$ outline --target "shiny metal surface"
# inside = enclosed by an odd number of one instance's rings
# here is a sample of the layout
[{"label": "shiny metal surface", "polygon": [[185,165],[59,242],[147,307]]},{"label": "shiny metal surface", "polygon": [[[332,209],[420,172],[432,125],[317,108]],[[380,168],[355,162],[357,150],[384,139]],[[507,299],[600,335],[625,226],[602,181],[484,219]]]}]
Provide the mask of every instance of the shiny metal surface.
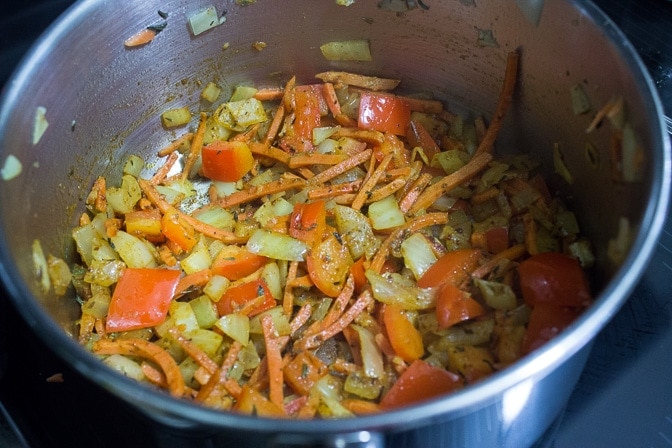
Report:
[{"label": "shiny metal surface", "polygon": [[[529,22],[510,2],[481,2],[475,7],[459,2],[395,14],[363,1],[345,9],[330,2],[318,10],[311,2],[284,2],[282,23],[271,13],[258,13],[263,1],[243,9],[230,4],[225,24],[199,37],[188,36],[184,19],[206,2],[135,2],[132,11],[122,14],[118,2],[82,1],[41,40],[8,88],[1,114],[2,158],[12,153],[24,161],[24,174],[3,186],[0,197],[4,237],[2,242],[3,276],[15,303],[30,326],[74,367],[159,420],[176,427],[213,431],[213,440],[238,440],[241,445],[259,446],[277,431],[311,437],[368,430],[383,433],[389,446],[421,446],[432,437],[442,437],[447,446],[527,446],[534,442],[565,404],[587,357],[591,340],[621,306],[648,261],[663,222],[668,197],[670,156],[659,101],[637,57],[618,32],[587,2],[546,1],[538,26]],[[220,414],[172,400],[104,370],[47,317],[47,308],[60,323],[73,319],[73,310],[49,306],[51,299],[29,300],[31,293],[30,243],[37,235],[51,251],[71,250],[66,233],[78,214],[70,206],[80,200],[97,174],[118,174],[111,162],[137,150],[148,154],[168,141],[155,116],[169,105],[197,104],[198,81],[213,79],[229,88],[243,81],[275,84],[294,72],[304,81],[314,73],[331,67],[402,78],[408,91],[427,86],[452,104],[491,115],[498,91],[506,52],[519,48],[523,55],[519,93],[497,148],[533,148],[551,173],[550,149],[555,141],[567,148],[566,161],[578,180],[570,188],[558,182],[556,187],[567,191],[604,263],[607,241],[614,236],[618,218],[624,214],[640,229],[634,249],[620,270],[604,269],[599,275],[604,286],[597,305],[566,334],[515,367],[455,396],[387,415],[340,422],[280,422]],[[649,153],[646,181],[635,185],[612,185],[606,165],[592,172],[582,160],[587,117],[570,114],[568,88],[574,82],[585,82],[596,104],[602,104],[615,94],[624,94],[631,120]],[[373,64],[327,64],[318,53],[319,42],[345,38],[370,38],[374,55]],[[119,42],[156,19],[157,8],[170,12],[169,26],[150,46],[125,51]],[[45,105],[51,128],[35,148],[29,144],[34,108]],[[476,29],[492,29],[498,46],[478,46]],[[603,129],[592,137],[607,161],[607,131]],[[268,42],[263,52],[251,49],[254,41]],[[109,16],[125,18],[110,24]],[[230,42],[230,49],[222,51],[223,42]]]}]

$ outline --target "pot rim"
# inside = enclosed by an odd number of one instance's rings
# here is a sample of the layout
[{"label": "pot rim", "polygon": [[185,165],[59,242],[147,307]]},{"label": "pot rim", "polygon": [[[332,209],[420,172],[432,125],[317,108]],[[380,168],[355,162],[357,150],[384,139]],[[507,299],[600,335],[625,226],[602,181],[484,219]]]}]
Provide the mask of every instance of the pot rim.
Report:
[{"label": "pot rim", "polygon": [[[645,100],[654,148],[652,190],[637,236],[626,259],[591,307],[561,334],[530,355],[479,383],[448,395],[404,408],[379,414],[348,419],[307,421],[263,418],[219,411],[171,397],[166,393],[125,377],[103,366],[97,358],[81,346],[50,318],[31,293],[11,259],[6,235],[0,235],[0,274],[11,302],[28,325],[50,348],[76,371],[124,400],[156,413],[159,419],[172,422],[175,426],[194,424],[266,433],[289,432],[318,435],[417,426],[442,414],[453,418],[483,407],[498,399],[502,392],[529,379],[537,381],[588,344],[625,303],[651,258],[667,216],[670,193],[672,159],[670,155],[670,143],[661,102],[652,79],[636,51],[618,27],[590,0],[569,0],[603,31],[620,56],[630,68],[638,89]],[[96,1],[79,1],[72,6],[38,39],[8,83],[0,111],[0,118],[10,113],[7,106],[29,76],[31,70],[75,18],[85,13]],[[4,133],[4,120],[0,120],[0,136]]]}]

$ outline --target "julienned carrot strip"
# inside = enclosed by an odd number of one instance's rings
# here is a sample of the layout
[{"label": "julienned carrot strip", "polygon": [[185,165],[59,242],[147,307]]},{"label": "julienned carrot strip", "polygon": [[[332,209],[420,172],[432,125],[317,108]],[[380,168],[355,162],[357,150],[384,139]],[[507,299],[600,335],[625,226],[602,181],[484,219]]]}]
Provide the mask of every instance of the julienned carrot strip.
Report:
[{"label": "julienned carrot strip", "polygon": [[357,180],[355,181],[341,184],[331,185],[327,185],[309,190],[307,194],[308,198],[312,200],[328,198],[350,193],[356,193],[361,188],[362,180]]},{"label": "julienned carrot strip", "polygon": [[174,296],[177,297],[181,296],[189,292],[190,289],[195,288],[201,288],[207,284],[212,277],[212,270],[208,268],[187,275],[181,278],[178,283],[176,289]]},{"label": "julienned carrot strip", "polygon": [[318,333],[310,336],[301,338],[300,340],[296,341],[294,346],[300,349],[313,349],[319,347],[323,342],[339,333],[367,308],[375,301],[369,290],[364,290],[354,303],[340,317],[336,322]]},{"label": "julienned carrot strip", "polygon": [[370,159],[373,153],[372,149],[368,149],[356,155],[339,163],[316,175],[309,181],[310,185],[318,185],[326,182],[352,169],[358,165]]},{"label": "julienned carrot strip", "polygon": [[487,152],[492,152],[496,138],[503,124],[504,118],[512,102],[517,78],[519,58],[519,53],[515,51],[508,53],[503,84],[498,100],[495,113],[482,140],[476,150],[475,154]]},{"label": "julienned carrot strip", "polygon": [[189,176],[191,170],[199,156],[202,148],[206,127],[207,119],[207,115],[205,112],[201,112],[197,130],[191,142],[191,146],[184,165],[182,175],[183,180]]},{"label": "julienned carrot strip", "polygon": [[312,306],[310,303],[306,303],[294,314],[290,323],[290,328],[292,336],[308,321],[312,313]]},{"label": "julienned carrot strip", "polygon": [[272,146],[268,146],[262,143],[254,142],[249,142],[248,146],[253,154],[260,156],[269,158],[277,161],[287,165],[290,159],[290,155],[284,151],[278,148]]},{"label": "julienned carrot strip", "polygon": [[147,362],[143,361],[140,366],[143,373],[148,380],[152,383],[159,387],[165,388],[167,385],[166,379],[162,372]]},{"label": "julienned carrot strip", "polygon": [[190,340],[183,336],[177,328],[178,327],[173,327],[168,330],[169,335],[182,347],[183,350],[201,366],[205,368],[210,374],[214,374],[218,370],[218,365],[200,348]]},{"label": "julienned carrot strip", "polygon": [[161,368],[166,378],[167,386],[170,394],[176,397],[183,397],[186,389],[184,380],[177,364],[170,354],[158,345],[143,339],[135,338],[113,340],[107,339],[101,339],[95,342],[92,349],[94,353],[105,355],[117,354],[140,357],[151,360]]},{"label": "julienned carrot strip", "polygon": [[360,129],[356,127],[338,127],[333,135],[334,138],[348,137],[363,141],[370,144],[381,144],[384,142],[385,138],[384,134],[381,131]]},{"label": "julienned carrot strip", "polygon": [[406,184],[406,180],[402,178],[397,178],[391,182],[373,190],[364,203],[370,203],[374,202],[379,201],[395,193],[399,190]]},{"label": "julienned carrot strip", "polygon": [[[390,162],[392,161],[392,154],[388,154],[383,159],[378,166],[365,181],[353,201],[351,207],[356,210],[360,210],[361,208],[372,193],[374,187],[382,176]],[[370,159],[374,161],[374,158]]]},{"label": "julienned carrot strip", "polygon": [[403,213],[407,213],[411,208],[424,189],[428,186],[432,179],[432,175],[428,173],[422,173],[413,183],[412,181],[411,187],[402,198],[399,202],[400,209]]},{"label": "julienned carrot strip", "polygon": [[426,188],[419,196],[416,201],[410,209],[409,213],[414,214],[429,207],[444,194],[450,191],[456,187],[463,184],[488,166],[493,157],[489,152],[482,152],[474,155],[470,161],[458,170],[444,177],[437,182]]},{"label": "julienned carrot strip", "polygon": [[442,102],[437,100],[416,98],[403,96],[397,96],[401,99],[407,103],[410,107],[412,111],[416,111],[430,114],[434,114],[438,115],[442,112],[444,108]]},{"label": "julienned carrot strip", "polygon": [[397,79],[382,78],[339,71],[329,71],[316,74],[315,77],[322,80],[324,82],[330,82],[336,84],[344,84],[376,91],[381,90],[392,90],[398,86],[401,81]]},{"label": "julienned carrot strip", "polygon": [[236,141],[249,142],[259,130],[260,124],[255,124],[248,129],[241,133],[237,134],[229,139],[231,141]]},{"label": "julienned carrot strip", "polygon": [[292,174],[286,173],[279,179],[260,186],[251,186],[244,190],[235,192],[225,197],[218,199],[216,204],[226,208],[255,200],[265,196],[297,188],[302,188],[305,184],[305,180]]},{"label": "julienned carrot strip", "polygon": [[91,201],[91,205],[93,205],[94,209],[100,212],[105,212],[107,208],[107,195],[106,180],[103,176],[99,176],[94,183],[91,193],[87,199],[87,202]]},{"label": "julienned carrot strip", "polygon": [[189,141],[193,138],[194,134],[193,132],[187,132],[169,144],[165,147],[158,151],[157,155],[160,157],[164,157],[174,152],[181,147],[184,143]]},{"label": "julienned carrot strip", "polygon": [[283,384],[284,386],[282,359],[281,349],[276,336],[276,332],[271,315],[265,315],[260,318],[262,330],[265,343],[269,380],[269,399],[280,409],[284,409],[284,403]]},{"label": "julienned carrot strip", "polygon": [[[235,389],[228,380],[227,378],[229,371],[233,366],[243,345],[236,341],[234,341],[229,348],[221,366],[217,369],[216,373],[212,375],[207,383],[201,387],[195,398],[196,401],[202,402],[207,399],[209,395],[213,392],[215,388],[222,386],[226,388],[231,393],[230,388]],[[240,392],[240,386],[238,386],[238,395]]]},{"label": "julienned carrot strip", "polygon": [[330,326],[339,319],[345,310],[348,303],[354,294],[355,284],[353,275],[349,274],[343,288],[335,300],[331,305],[329,310],[323,319],[315,322],[303,333],[303,337],[315,335]]},{"label": "julienned carrot strip", "polygon": [[333,85],[330,81],[323,84],[323,93],[329,109],[331,113],[334,117],[338,117],[341,113],[340,103],[339,102]]},{"label": "julienned carrot strip", "polygon": [[[193,226],[195,230],[209,237],[229,243],[244,243],[246,239],[238,236],[233,233],[207,224],[189,215],[178,210],[180,217]],[[174,207],[169,204],[149,181],[142,179],[137,180],[146,197],[164,213]]]},{"label": "julienned carrot strip", "polygon": [[150,180],[150,183],[156,185],[160,184],[165,181],[168,174],[173,167],[175,163],[179,160],[179,153],[175,152],[170,152],[168,157],[164,163],[155,173]]},{"label": "julienned carrot strip", "polygon": [[280,104],[274,113],[274,117],[269,127],[263,142],[263,145],[267,147],[271,145],[273,141],[276,137],[279,131],[283,121],[285,114],[285,108],[283,104]]},{"label": "julienned carrot strip", "polygon": [[481,192],[474,193],[470,199],[471,204],[480,204],[492,199],[496,198],[500,193],[500,191],[497,187],[493,186]]},{"label": "julienned carrot strip", "polygon": [[435,213],[429,213],[416,217],[395,229],[383,242],[372,260],[369,268],[380,273],[389,253],[390,248],[393,242],[397,240],[407,233],[412,233],[432,225],[445,224],[448,222],[448,214],[437,212]]},{"label": "julienned carrot strip", "polygon": [[92,314],[83,313],[81,317],[78,322],[79,330],[78,339],[81,344],[87,341],[92,334],[95,327],[95,323],[96,319]]},{"label": "julienned carrot strip", "polygon": [[286,112],[293,111],[295,102],[294,97],[294,88],[296,85],[296,77],[292,76],[285,85],[282,97],[282,103]]},{"label": "julienned carrot strip", "polygon": [[356,415],[365,415],[378,413],[382,411],[382,410],[378,404],[373,402],[360,399],[348,398],[350,399],[343,399],[341,403],[344,407]]},{"label": "julienned carrot strip", "polygon": [[466,282],[471,281],[472,278],[477,278],[482,279],[487,275],[499,264],[503,262],[503,260],[509,260],[511,261],[516,260],[528,254],[526,243],[520,243],[503,250],[494,255],[494,256],[476,268],[465,281]]},{"label": "julienned carrot strip", "polygon": [[283,310],[287,316],[291,315],[294,304],[294,299],[292,282],[296,279],[298,268],[298,261],[291,261],[289,265],[285,286],[283,297]]},{"label": "julienned carrot strip", "polygon": [[322,165],[335,165],[344,161],[348,157],[341,154],[331,154],[309,153],[298,153],[293,155],[289,159],[288,166],[291,168],[296,168],[305,166]]},{"label": "julienned carrot strip", "polygon": [[267,88],[258,89],[254,94],[254,98],[261,101],[269,101],[278,100],[282,98],[284,92],[284,88],[276,88],[271,87]]},{"label": "julienned carrot strip", "polygon": [[537,254],[539,252],[538,248],[537,239],[537,224],[535,220],[530,213],[525,213],[523,216],[523,220],[525,232],[525,243],[527,250],[527,252],[531,255]]}]

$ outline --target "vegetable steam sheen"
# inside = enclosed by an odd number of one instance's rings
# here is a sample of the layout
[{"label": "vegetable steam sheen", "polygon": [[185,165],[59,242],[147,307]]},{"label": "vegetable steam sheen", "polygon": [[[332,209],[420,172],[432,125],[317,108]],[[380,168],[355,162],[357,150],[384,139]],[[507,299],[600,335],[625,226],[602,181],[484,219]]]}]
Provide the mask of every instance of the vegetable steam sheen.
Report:
[{"label": "vegetable steam sheen", "polygon": [[192,124],[171,146],[156,149],[165,162],[148,175],[137,155],[128,159],[118,186],[99,177],[86,201],[87,210],[72,233],[82,262],[72,268],[72,281],[82,305],[78,340],[113,369],[181,397],[218,409],[274,417],[351,417],[403,406],[460,389],[510,365],[560,332],[592,301],[584,270],[590,262],[590,245],[580,237],[576,218],[550,193],[527,155],[495,159],[493,145],[515,83],[517,54],[510,55],[502,94],[494,120],[468,119],[445,110],[441,101],[393,93],[399,81],[339,72],[318,73],[316,82],[298,83],[293,77],[282,87],[236,89],[232,98],[219,99],[221,89],[209,82],[202,97],[214,102],[210,112],[171,111],[162,118],[173,133],[181,119]]}]

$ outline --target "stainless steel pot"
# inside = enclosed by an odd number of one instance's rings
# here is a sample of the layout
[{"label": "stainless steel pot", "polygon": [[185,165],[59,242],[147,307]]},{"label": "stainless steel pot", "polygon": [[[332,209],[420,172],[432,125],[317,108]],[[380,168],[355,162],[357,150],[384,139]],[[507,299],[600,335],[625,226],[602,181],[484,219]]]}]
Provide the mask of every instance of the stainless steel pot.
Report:
[{"label": "stainless steel pot", "polygon": [[[665,219],[670,187],[670,148],[662,118],[662,108],[645,68],[621,32],[588,0],[498,1],[359,1],[340,7],[335,0],[273,2],[262,0],[245,7],[231,1],[213,4],[227,21],[197,37],[190,34],[186,18],[211,4],[206,0],[119,1],[83,0],[76,4],[47,31],[20,66],[5,91],[0,112],[1,164],[11,155],[23,164],[18,177],[0,182],[0,272],[14,305],[37,334],[57,353],[81,373],[174,430],[197,433],[220,446],[368,446],[529,447],[545,431],[566,402],[584,366],[593,338],[627,299],[649,259]],[[230,92],[239,82],[278,85],[293,73],[304,83],[319,71],[334,69],[401,78],[404,91],[430,90],[452,107],[492,115],[500,87],[507,52],[518,49],[522,56],[515,100],[497,144],[497,151],[528,151],[541,159],[554,189],[564,192],[596,248],[598,268],[595,273],[596,303],[576,323],[549,344],[501,373],[453,395],[394,412],[340,421],[278,421],[217,412],[175,399],[113,373],[77,344],[70,334],[79,308],[74,300],[40,295],[31,261],[31,242],[39,237],[46,252],[74,256],[69,230],[76,222],[82,201],[97,175],[121,177],[119,161],[134,152],[150,156],[170,139],[157,117],[166,107],[186,105],[198,109],[201,84],[213,80]],[[617,95],[624,97],[628,119],[644,151],[644,173],[638,182],[615,182],[611,179],[609,145],[611,131],[607,123],[588,135],[585,131],[595,110]],[[329,40],[369,39],[373,55],[373,62],[327,62],[318,47]],[[142,28],[160,21],[157,11],[168,12],[167,26],[150,45],[132,49],[123,48],[122,41]],[[608,242],[617,237],[623,217],[631,224],[633,240],[623,262],[615,267],[607,259]],[[568,89],[579,83],[592,102],[592,113],[574,115]],[[553,174],[552,147],[557,142],[575,182],[569,184]],[[49,126],[37,144],[32,143],[35,111],[44,106]],[[595,149],[597,164],[586,161],[587,142]],[[263,50],[253,48],[256,41],[267,44]]]}]

